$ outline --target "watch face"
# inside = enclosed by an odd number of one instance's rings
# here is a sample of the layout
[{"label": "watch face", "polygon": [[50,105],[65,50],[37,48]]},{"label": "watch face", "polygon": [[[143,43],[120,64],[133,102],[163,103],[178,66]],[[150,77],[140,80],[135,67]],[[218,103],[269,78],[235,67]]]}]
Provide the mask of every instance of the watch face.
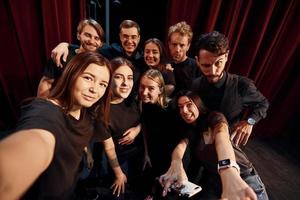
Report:
[{"label": "watch face", "polygon": [[227,159],[219,161],[219,166],[221,167],[222,166],[226,166],[230,165],[230,159]]},{"label": "watch face", "polygon": [[251,125],[253,125],[257,122],[252,118],[248,118],[247,123]]}]

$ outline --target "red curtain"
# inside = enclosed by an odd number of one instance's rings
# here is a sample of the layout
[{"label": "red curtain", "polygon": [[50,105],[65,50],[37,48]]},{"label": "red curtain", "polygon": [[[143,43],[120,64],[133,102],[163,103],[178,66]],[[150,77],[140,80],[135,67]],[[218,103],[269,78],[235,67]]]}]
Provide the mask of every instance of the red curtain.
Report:
[{"label": "red curtain", "polygon": [[[17,0],[12,0],[8,1],[0,1],[0,36],[1,40],[0,51],[1,58],[0,71],[0,130],[5,129],[14,124],[19,113],[18,107],[23,99],[29,97],[36,95],[36,89],[41,76],[42,69],[46,62],[52,48],[61,41],[71,41],[76,32],[76,25],[80,19],[85,17],[85,0],[44,0],[40,1],[32,0],[21,1]],[[72,24],[74,21],[76,24]]]},{"label": "red curtain", "polygon": [[300,74],[299,66],[295,66],[299,61],[300,18],[299,1],[295,0],[286,1],[274,0],[263,1],[255,0],[191,0],[187,1],[173,0],[169,2],[169,10],[167,26],[169,26],[180,21],[184,20],[193,27],[195,38],[199,34],[214,30],[222,32],[229,37],[231,47],[230,58],[226,68],[230,72],[246,76],[254,80],[260,91],[268,98],[271,103],[267,118],[259,123],[255,131],[256,134],[263,137],[273,137],[279,135],[297,119],[298,112],[300,109]]}]

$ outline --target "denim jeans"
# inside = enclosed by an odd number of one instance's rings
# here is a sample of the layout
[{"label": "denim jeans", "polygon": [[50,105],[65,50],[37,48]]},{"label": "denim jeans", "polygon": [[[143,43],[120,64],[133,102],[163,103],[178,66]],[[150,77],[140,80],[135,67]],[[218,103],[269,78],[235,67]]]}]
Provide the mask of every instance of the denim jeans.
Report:
[{"label": "denim jeans", "polygon": [[257,199],[260,200],[269,200],[266,190],[266,189],[264,185],[259,176],[256,173],[252,175],[247,176],[242,179],[253,189],[257,196]]}]

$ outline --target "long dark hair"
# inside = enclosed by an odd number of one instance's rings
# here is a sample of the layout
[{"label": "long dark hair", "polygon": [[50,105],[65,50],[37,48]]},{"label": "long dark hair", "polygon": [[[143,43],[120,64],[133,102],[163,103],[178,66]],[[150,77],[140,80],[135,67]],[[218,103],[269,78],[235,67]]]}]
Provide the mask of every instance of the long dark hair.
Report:
[{"label": "long dark hair", "polygon": [[169,62],[169,60],[168,60],[165,48],[163,44],[159,39],[155,38],[151,38],[147,40],[146,40],[144,44],[144,49],[147,44],[152,43],[156,45],[157,45],[158,49],[159,49],[160,57],[160,61],[157,67],[158,70],[162,72],[162,71],[166,70],[166,64],[170,63]]},{"label": "long dark hair", "polygon": [[185,90],[181,90],[183,91],[179,91],[176,96],[176,104],[177,104],[180,97],[185,96],[189,98],[189,99],[193,101],[193,103],[194,103],[201,114],[205,114],[209,111],[208,110],[201,98],[196,92]]},{"label": "long dark hair", "polygon": [[[58,79],[57,83],[53,89],[52,89],[48,98],[50,99],[54,99],[58,100],[62,107],[64,112],[68,113],[74,105],[74,97],[72,96],[72,92],[74,88],[75,82],[77,79],[84,71],[89,65],[93,63],[105,67],[109,70],[110,78],[112,73],[110,62],[100,54],[95,52],[84,52],[76,55],[67,65],[63,72],[62,76]],[[104,94],[101,99],[90,108],[88,109],[94,111],[96,118],[100,118],[106,125],[108,123],[109,115],[108,117],[110,107],[111,93],[110,84],[111,86],[111,77],[108,85],[108,86]]]}]

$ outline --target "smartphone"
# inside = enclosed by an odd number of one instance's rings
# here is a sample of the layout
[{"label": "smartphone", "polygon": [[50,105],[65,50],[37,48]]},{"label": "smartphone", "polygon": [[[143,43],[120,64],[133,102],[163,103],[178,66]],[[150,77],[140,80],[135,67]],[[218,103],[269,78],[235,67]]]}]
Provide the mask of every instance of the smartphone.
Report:
[{"label": "smartphone", "polygon": [[191,197],[196,194],[202,190],[201,186],[200,186],[189,181],[185,183],[181,186],[183,187],[178,188],[172,187],[180,196],[189,197]]}]

